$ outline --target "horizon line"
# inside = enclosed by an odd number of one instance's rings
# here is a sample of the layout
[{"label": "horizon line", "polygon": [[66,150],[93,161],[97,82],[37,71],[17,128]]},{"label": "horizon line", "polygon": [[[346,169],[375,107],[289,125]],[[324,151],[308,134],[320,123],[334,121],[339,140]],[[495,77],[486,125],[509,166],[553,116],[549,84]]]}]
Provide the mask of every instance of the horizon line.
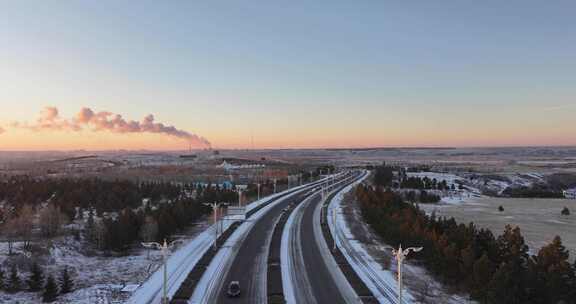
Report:
[{"label": "horizon line", "polygon": [[105,149],[101,150],[79,149],[62,149],[40,150],[23,150],[19,149],[11,150],[6,150],[0,149],[0,153],[12,152],[12,153],[55,152],[65,153],[66,152],[152,152],[170,152],[174,153],[211,151],[263,151],[286,150],[331,150],[335,151],[340,150],[362,150],[409,149],[416,150],[421,149],[436,150],[473,149],[488,149],[511,148],[576,148],[576,145],[572,144],[566,145],[507,145],[463,146],[377,146],[355,147],[291,147],[285,148],[281,147],[275,148],[268,147],[264,148],[251,148],[247,147],[243,148],[217,148],[217,147],[197,149],[165,149]]}]

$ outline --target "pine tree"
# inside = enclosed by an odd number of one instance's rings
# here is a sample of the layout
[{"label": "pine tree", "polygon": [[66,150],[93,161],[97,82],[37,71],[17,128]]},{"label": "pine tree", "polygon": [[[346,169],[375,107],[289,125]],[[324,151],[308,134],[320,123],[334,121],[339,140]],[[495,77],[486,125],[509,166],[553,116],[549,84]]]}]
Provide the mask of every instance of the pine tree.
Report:
[{"label": "pine tree", "polygon": [[43,302],[54,302],[56,299],[58,295],[58,288],[54,279],[51,275],[47,277],[46,283],[44,288],[43,297]]},{"label": "pine tree", "polygon": [[490,282],[486,291],[488,300],[488,303],[501,304],[522,304],[519,295],[521,291],[517,288],[519,287],[517,282],[519,277],[515,275],[514,266],[510,264],[502,263],[494,274]]},{"label": "pine tree", "polygon": [[4,272],[2,268],[0,266],[0,290],[3,290],[5,288],[4,281]]},{"label": "pine tree", "polygon": [[67,267],[65,267],[62,272],[60,282],[60,290],[62,294],[65,294],[71,292],[73,287],[73,282],[69,274]]},{"label": "pine tree", "polygon": [[539,290],[538,295],[544,297],[548,303],[556,303],[562,300],[567,301],[571,298],[572,288],[571,283],[574,279],[576,275],[569,262],[569,255],[568,251],[563,245],[560,237],[556,236],[550,244],[542,248],[534,258],[536,262],[536,269],[538,276],[542,281],[534,287]]},{"label": "pine tree", "polygon": [[485,302],[487,301],[487,287],[492,277],[494,270],[494,265],[490,260],[486,252],[484,252],[481,258],[476,261],[473,266],[473,272],[472,276],[473,278],[473,282],[472,295],[477,298]]},{"label": "pine tree", "polygon": [[[496,290],[502,292],[502,295],[497,292],[491,292],[492,300],[496,303],[518,304],[527,302],[528,293],[527,292],[528,263],[528,247],[525,243],[524,239],[518,227],[513,228],[509,225],[507,225],[503,234],[499,236],[497,241],[503,262],[499,267],[495,274],[491,283],[491,290]],[[503,302],[497,302],[502,300],[506,300]]]},{"label": "pine tree", "polygon": [[9,279],[8,278],[7,290],[10,292],[14,293],[20,291],[21,286],[21,282],[16,265],[13,265],[11,269],[11,273]]},{"label": "pine tree", "polygon": [[32,266],[31,270],[31,274],[28,280],[28,284],[30,292],[31,291],[38,291],[42,289],[44,278],[43,273],[40,267],[36,262]]}]

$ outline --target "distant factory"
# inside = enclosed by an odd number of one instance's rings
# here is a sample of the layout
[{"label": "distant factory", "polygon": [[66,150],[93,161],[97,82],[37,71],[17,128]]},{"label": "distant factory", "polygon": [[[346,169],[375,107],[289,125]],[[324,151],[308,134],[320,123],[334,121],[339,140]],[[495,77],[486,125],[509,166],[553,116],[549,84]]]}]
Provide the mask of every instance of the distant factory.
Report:
[{"label": "distant factory", "polygon": [[254,163],[242,164],[235,164],[229,163],[226,161],[222,161],[224,162],[217,167],[222,168],[226,170],[245,169],[251,169],[264,168],[267,166],[263,164]]},{"label": "distant factory", "polygon": [[564,191],[563,190],[565,198],[572,199],[576,199],[576,188],[571,188],[573,189],[569,189]]}]

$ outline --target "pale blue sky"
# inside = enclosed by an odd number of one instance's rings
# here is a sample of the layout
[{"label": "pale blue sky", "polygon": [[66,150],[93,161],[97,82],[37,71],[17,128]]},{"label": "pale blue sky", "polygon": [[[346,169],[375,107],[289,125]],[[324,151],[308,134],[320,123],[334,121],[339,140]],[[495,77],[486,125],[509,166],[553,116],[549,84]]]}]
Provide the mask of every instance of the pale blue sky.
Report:
[{"label": "pale blue sky", "polygon": [[[576,1],[292,1],[288,2],[260,1],[0,1],[0,104],[9,110],[0,112],[0,124],[15,120],[32,120],[45,105],[57,106],[64,115],[71,115],[84,106],[123,114],[129,118],[138,119],[151,112],[160,120],[208,137],[217,145],[229,147],[246,145],[252,129],[261,146],[297,147],[302,146],[563,144],[576,144],[574,117],[576,111]],[[442,135],[437,140],[429,136],[419,137],[424,131]]]}]

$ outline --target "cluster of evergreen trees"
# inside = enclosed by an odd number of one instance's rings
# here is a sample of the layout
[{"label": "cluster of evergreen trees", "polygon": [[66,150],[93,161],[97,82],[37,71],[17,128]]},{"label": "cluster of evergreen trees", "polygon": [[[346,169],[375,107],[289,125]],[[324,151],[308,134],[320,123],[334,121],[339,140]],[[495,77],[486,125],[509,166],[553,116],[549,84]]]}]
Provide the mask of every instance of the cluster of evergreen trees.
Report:
[{"label": "cluster of evergreen trees", "polygon": [[414,191],[412,191],[404,192],[403,195],[406,200],[410,202],[431,203],[435,203],[439,202],[442,198],[438,195],[429,193],[428,192],[424,190],[420,190],[419,194],[418,194]]},{"label": "cluster of evergreen trees", "polygon": [[454,219],[438,218],[434,215],[428,216],[414,205],[404,202],[401,196],[391,191],[375,190],[369,187],[358,186],[355,193],[365,219],[388,244],[396,246],[400,243],[404,246],[423,246],[425,250],[413,256],[422,261],[439,280],[462,291],[468,292],[472,298],[482,303],[500,304],[561,303],[576,303],[576,263],[571,265],[568,252],[558,236],[549,244],[538,251],[536,255],[530,255],[519,228],[507,227],[502,235],[495,237],[490,230],[477,228],[473,223],[466,225],[457,223]]},{"label": "cluster of evergreen trees", "polygon": [[237,202],[237,195],[234,191],[215,187],[205,187],[197,189],[197,195],[195,199],[188,198],[178,199],[169,203],[160,204],[154,208],[147,206],[136,211],[127,207],[121,211],[116,218],[106,217],[100,224],[96,223],[91,212],[87,221],[86,233],[87,239],[93,242],[101,249],[120,252],[125,251],[136,241],[160,241],[187,227],[192,223],[199,220],[202,216],[212,212],[211,208],[203,204],[214,202]]},{"label": "cluster of evergreen trees", "polygon": [[556,190],[546,185],[535,184],[531,186],[511,187],[506,188],[503,192],[502,195],[509,197],[522,198],[564,198],[564,193],[560,190]]},{"label": "cluster of evergreen trees", "polygon": [[45,276],[44,272],[40,266],[36,263],[33,263],[28,276],[25,280],[21,278],[16,265],[12,266],[9,274],[6,274],[2,268],[0,268],[0,290],[3,290],[9,293],[15,293],[23,291],[36,292],[42,292],[42,297],[44,302],[54,302],[57,298],[59,294],[64,294],[69,293],[73,290],[74,283],[66,267],[64,268],[57,279],[52,275]]},{"label": "cluster of evergreen trees", "polygon": [[158,209],[154,210],[147,208],[143,210],[135,211],[131,209],[123,209],[116,218],[105,217],[98,225],[93,219],[89,218],[85,230],[87,239],[91,241],[101,249],[119,252],[123,252],[129,249],[134,242],[139,241],[158,241],[169,237],[176,232],[189,226],[192,222],[196,221],[203,215],[209,213],[211,209],[194,200],[180,200],[173,203],[160,205]]},{"label": "cluster of evergreen trees", "polygon": [[156,201],[163,199],[172,200],[182,197],[187,189],[193,189],[194,185],[180,185],[164,182],[145,182],[137,183],[125,180],[119,180],[109,181],[95,178],[87,179],[79,179],[35,178],[28,176],[15,176],[0,180],[0,201],[11,203],[17,208],[26,205],[35,206],[49,201],[62,211],[72,220],[75,216],[77,207],[81,209],[93,208],[99,213],[116,211],[126,208],[134,208],[140,206],[144,197]]},{"label": "cluster of evergreen trees", "polygon": [[424,178],[414,176],[412,177],[403,177],[400,182],[399,186],[401,188],[425,190],[439,190],[443,191],[452,190],[456,190],[456,186],[453,184],[449,186],[446,180],[439,181],[435,178],[431,179],[427,177],[422,177]]},{"label": "cluster of evergreen trees", "polygon": [[373,181],[376,186],[383,187],[389,187],[391,186],[394,179],[394,172],[392,167],[388,166],[384,163],[380,166],[375,167],[374,172]]},{"label": "cluster of evergreen trees", "polygon": [[[193,184],[180,184],[164,182],[136,182],[121,180],[110,181],[99,179],[66,179],[32,178],[28,176],[6,177],[0,181],[0,201],[3,201],[14,208],[0,208],[0,223],[4,228],[11,220],[22,217],[26,210],[47,202],[53,209],[66,214],[67,220],[79,219],[85,214],[84,209],[89,211],[85,233],[86,239],[96,244],[99,249],[117,251],[125,251],[136,241],[156,241],[166,238],[189,225],[212,210],[201,203],[222,202],[234,202],[238,200],[236,192],[218,186]],[[143,203],[146,198],[148,203]]]}]

